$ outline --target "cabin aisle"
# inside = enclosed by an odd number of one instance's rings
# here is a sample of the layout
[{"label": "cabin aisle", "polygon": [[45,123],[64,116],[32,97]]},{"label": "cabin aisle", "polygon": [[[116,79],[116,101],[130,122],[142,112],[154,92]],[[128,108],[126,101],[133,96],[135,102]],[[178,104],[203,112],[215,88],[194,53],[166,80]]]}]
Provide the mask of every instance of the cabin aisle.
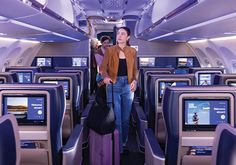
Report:
[{"label": "cabin aisle", "polygon": [[128,147],[128,151],[121,155],[121,160],[120,164],[123,165],[144,165],[145,161],[144,153],[141,153],[138,148],[138,145],[136,141],[136,128],[131,124],[130,130],[129,133],[129,137],[127,147]]}]

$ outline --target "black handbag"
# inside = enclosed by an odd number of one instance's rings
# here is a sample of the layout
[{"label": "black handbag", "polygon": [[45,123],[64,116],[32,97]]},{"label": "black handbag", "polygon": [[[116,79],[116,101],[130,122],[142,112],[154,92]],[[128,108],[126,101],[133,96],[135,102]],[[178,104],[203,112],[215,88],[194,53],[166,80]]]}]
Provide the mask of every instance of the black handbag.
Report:
[{"label": "black handbag", "polygon": [[114,106],[113,86],[113,85],[112,83],[112,106],[110,106],[106,103],[94,103],[88,115],[87,122],[87,126],[91,129],[95,131],[97,133],[102,135],[112,133],[115,129],[115,121]]}]

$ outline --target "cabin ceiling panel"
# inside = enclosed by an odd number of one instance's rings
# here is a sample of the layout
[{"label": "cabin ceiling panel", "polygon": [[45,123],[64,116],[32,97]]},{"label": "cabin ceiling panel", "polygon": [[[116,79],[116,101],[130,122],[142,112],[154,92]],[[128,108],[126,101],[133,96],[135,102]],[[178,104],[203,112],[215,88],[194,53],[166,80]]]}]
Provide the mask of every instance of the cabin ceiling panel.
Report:
[{"label": "cabin ceiling panel", "polygon": [[130,10],[126,10],[124,14],[123,18],[127,16],[131,16],[136,17],[133,19],[138,20],[140,16],[140,12],[141,14],[142,10],[134,10],[136,11]]},{"label": "cabin ceiling panel", "polygon": [[132,9],[139,10],[143,10],[143,9],[148,2],[150,2],[150,0],[128,0],[126,9],[129,10],[134,10]]},{"label": "cabin ceiling panel", "polygon": [[[135,20],[139,19],[143,13],[143,12],[147,7],[149,3],[153,1],[154,0],[76,0],[76,1],[85,13],[86,17],[90,20],[95,20],[98,19],[111,21],[108,23],[113,25],[112,26],[110,30],[112,30],[114,26],[118,23],[114,21],[117,21],[121,19],[134,20]],[[96,21],[92,21],[92,25],[95,29],[95,31],[102,26],[100,25],[102,24],[96,24]],[[108,26],[106,22],[102,22],[103,27],[104,26]],[[95,18],[98,17],[100,18]]]},{"label": "cabin ceiling panel", "polygon": [[88,8],[86,9],[93,10],[98,10],[101,5],[99,2],[99,0],[76,0],[79,1],[80,6],[85,9]]}]

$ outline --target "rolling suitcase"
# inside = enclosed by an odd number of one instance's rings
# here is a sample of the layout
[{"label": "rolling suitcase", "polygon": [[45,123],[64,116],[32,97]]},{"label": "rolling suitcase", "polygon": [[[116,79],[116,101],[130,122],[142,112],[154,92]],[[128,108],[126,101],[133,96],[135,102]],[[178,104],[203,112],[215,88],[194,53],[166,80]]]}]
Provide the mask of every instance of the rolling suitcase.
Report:
[{"label": "rolling suitcase", "polygon": [[120,163],[119,140],[119,135],[118,130],[116,130],[112,133],[101,135],[90,129],[89,136],[89,157],[90,165],[119,165]]},{"label": "rolling suitcase", "polygon": [[[118,130],[114,129],[110,129],[110,128],[111,127],[106,127],[109,128],[105,131],[106,133],[103,132],[102,129],[105,129],[105,125],[99,129],[90,129],[89,134],[89,157],[90,165],[118,165],[120,164],[120,160],[119,141],[119,134]],[[114,108],[113,86],[113,83],[112,85],[112,108],[113,106],[112,112]],[[112,123],[114,122],[110,123],[112,127],[111,128],[113,128],[113,124],[116,122]],[[96,115],[96,119],[98,116],[100,115]],[[95,121],[95,119],[94,119],[90,121]],[[108,130],[112,130],[113,131],[108,131]],[[91,125],[93,124],[95,123],[91,123]],[[114,116],[114,111],[113,114]]]}]

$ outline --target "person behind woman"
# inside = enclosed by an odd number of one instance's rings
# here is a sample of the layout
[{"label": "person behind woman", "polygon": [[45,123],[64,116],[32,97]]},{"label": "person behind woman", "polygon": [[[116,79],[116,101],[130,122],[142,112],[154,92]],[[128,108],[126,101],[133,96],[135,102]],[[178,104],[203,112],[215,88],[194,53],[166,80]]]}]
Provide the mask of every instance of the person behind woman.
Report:
[{"label": "person behind woman", "polygon": [[100,40],[101,44],[102,44],[101,47],[100,47],[95,55],[97,66],[97,71],[99,74],[99,67],[101,64],[104,57],[105,51],[107,47],[109,47],[110,40],[111,40],[109,36],[102,36]]},{"label": "person behind woman", "polygon": [[100,40],[101,44],[102,43],[101,47],[100,47],[95,55],[97,66],[97,73],[98,73],[96,77],[97,87],[95,93],[95,99],[98,104],[102,104],[106,103],[106,86],[104,84],[103,79],[100,73],[99,72],[99,67],[101,64],[104,57],[105,52],[107,47],[109,47],[110,39],[110,37],[108,36],[102,36]]},{"label": "person behind woman", "polygon": [[100,72],[104,79],[104,83],[107,84],[107,103],[111,103],[112,99],[111,82],[113,83],[114,97],[114,110],[116,118],[116,128],[118,129],[119,133],[120,152],[123,153],[123,146],[125,146],[127,142],[128,138],[129,125],[129,121],[134,93],[136,87],[137,71],[137,67],[136,50],[130,46],[129,42],[130,36],[130,29],[126,27],[120,27],[117,32],[117,36],[116,37],[117,41],[117,45],[107,48],[105,54],[104,58],[100,67]]}]

